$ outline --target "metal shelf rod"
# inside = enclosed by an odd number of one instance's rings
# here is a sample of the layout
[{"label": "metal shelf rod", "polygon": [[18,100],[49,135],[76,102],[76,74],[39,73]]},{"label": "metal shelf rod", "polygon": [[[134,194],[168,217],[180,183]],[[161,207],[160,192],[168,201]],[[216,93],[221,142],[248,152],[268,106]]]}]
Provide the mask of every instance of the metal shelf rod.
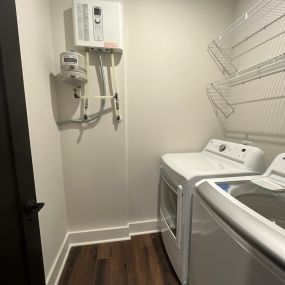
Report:
[{"label": "metal shelf rod", "polygon": [[245,101],[233,103],[230,103],[231,106],[243,105],[244,104],[254,103],[266,101],[275,100],[281,99],[285,99],[285,95],[283,96],[273,96],[268,98],[256,99]]},{"label": "metal shelf rod", "polygon": [[[237,68],[233,61],[237,56],[233,57],[231,55],[235,49],[243,44],[263,31],[273,26],[277,22],[281,20],[285,17],[285,0],[262,0],[246,13],[238,19],[208,45],[208,48],[217,60],[226,74],[232,74],[236,72]],[[270,40],[280,35],[284,32],[284,28],[283,31],[277,34],[277,30],[273,38],[271,36]],[[229,49],[229,53],[224,52],[224,48]],[[262,45],[269,40],[267,38],[266,41],[262,41]]]},{"label": "metal shelf rod", "polygon": [[248,82],[253,80],[284,71],[285,71],[285,54],[281,55],[273,58],[256,65],[235,73],[232,75],[228,76],[223,79],[216,82],[210,84],[210,85],[219,86],[223,85],[228,84],[233,87],[234,86]]},{"label": "metal shelf rod", "polygon": [[243,39],[241,40],[231,47],[233,49],[234,49],[239,46],[243,43],[247,41],[251,38],[258,34],[261,31],[266,29],[281,19],[285,16],[285,14],[282,14],[282,15],[275,19],[269,23],[263,26],[259,29],[248,36],[247,36]]},{"label": "metal shelf rod", "polygon": [[[240,27],[245,23],[247,22],[256,14],[272,1],[272,0],[263,1],[265,0],[258,2],[256,5],[247,12],[244,14],[239,18],[222,33],[213,41],[219,41],[226,37]],[[263,4],[261,3],[264,2]]]}]

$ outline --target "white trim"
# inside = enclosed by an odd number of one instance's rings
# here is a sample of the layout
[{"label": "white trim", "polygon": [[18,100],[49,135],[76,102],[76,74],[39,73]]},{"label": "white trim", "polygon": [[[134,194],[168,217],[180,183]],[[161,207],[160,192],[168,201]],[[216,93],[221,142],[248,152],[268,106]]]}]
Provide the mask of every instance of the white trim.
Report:
[{"label": "white trim", "polygon": [[123,239],[127,239],[129,236],[129,227],[127,226],[122,226],[124,227],[105,228],[101,229],[89,230],[79,231],[69,232],[69,236],[70,242],[73,246],[93,243],[106,242],[112,240]]},{"label": "white trim", "polygon": [[142,221],[129,223],[130,236],[145,234],[149,233],[158,232],[159,230],[159,221],[157,220],[145,220],[147,221]]},{"label": "white trim", "polygon": [[66,252],[63,260],[59,268],[59,270],[57,274],[53,274],[55,279],[53,282],[53,280],[49,280],[49,284],[48,282],[47,285],[53,285],[58,284],[59,280],[64,268],[64,266],[66,262],[69,255],[70,250],[72,246],[70,245],[68,245],[68,248]]},{"label": "white trim", "polygon": [[156,233],[160,232],[160,230],[158,229],[156,230],[144,231],[132,233],[130,233],[130,237],[135,236],[147,234]]},{"label": "white trim", "polygon": [[68,232],[65,236],[65,237],[60,248],[53,264],[46,278],[46,284],[48,285],[52,285],[56,284],[58,277],[59,276],[60,276],[67,258],[70,249],[69,240],[69,235]]},{"label": "white trim", "polygon": [[62,272],[69,253],[71,247],[85,245],[104,243],[111,242],[126,240],[130,240],[132,236],[150,233],[159,232],[159,220],[147,220],[143,221],[140,221],[128,223],[127,226],[118,227],[87,230],[67,232],[62,244],[56,257],[52,267],[46,279],[46,285],[56,285],[58,282]]},{"label": "white trim", "polygon": [[72,244],[70,244],[70,247],[74,247],[88,245],[98,244],[105,243],[115,242],[129,240],[131,239],[130,235],[129,237],[119,238],[110,239],[94,241],[84,242],[80,242]]}]

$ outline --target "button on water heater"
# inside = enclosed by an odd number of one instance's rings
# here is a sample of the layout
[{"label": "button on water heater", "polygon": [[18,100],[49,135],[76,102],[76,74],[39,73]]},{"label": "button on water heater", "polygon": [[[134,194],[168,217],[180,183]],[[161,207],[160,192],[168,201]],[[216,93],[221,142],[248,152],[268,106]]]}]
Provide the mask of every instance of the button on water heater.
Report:
[{"label": "button on water heater", "polygon": [[221,152],[226,151],[224,150],[228,147],[224,144],[223,144],[219,146],[219,151]]}]

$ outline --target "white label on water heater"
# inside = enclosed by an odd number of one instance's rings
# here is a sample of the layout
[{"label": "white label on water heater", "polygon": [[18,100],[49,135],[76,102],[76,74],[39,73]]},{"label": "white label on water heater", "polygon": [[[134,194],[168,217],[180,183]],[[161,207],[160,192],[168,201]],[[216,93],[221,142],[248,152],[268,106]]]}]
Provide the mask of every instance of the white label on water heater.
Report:
[{"label": "white label on water heater", "polygon": [[93,18],[94,36],[94,40],[97,41],[103,41],[104,37],[103,30],[103,17],[102,8],[97,6],[96,6],[92,8],[93,12]]}]

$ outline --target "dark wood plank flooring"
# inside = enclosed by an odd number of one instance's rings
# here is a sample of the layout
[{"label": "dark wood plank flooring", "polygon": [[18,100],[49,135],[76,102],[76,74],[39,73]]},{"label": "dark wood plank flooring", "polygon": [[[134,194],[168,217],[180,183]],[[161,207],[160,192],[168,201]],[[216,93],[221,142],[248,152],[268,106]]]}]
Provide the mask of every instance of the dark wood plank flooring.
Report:
[{"label": "dark wood plank flooring", "polygon": [[70,252],[58,285],[151,285],[176,285],[180,284],[172,268],[167,256],[159,233],[143,235],[131,237],[131,240],[93,245],[73,247]]}]

